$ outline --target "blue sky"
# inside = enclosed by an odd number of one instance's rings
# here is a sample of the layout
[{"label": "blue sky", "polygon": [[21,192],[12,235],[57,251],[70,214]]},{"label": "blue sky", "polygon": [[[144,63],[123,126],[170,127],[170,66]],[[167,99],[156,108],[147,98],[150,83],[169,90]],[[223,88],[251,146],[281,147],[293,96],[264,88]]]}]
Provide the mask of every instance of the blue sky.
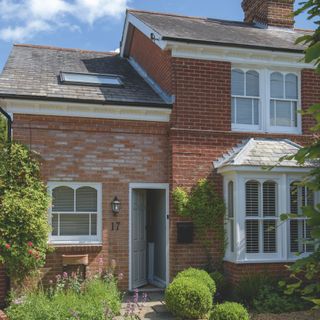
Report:
[{"label": "blue sky", "polygon": [[[233,20],[243,20],[243,13],[241,7],[241,0],[166,0],[0,0],[0,70],[1,70],[10,52],[13,43],[26,43],[103,51],[110,51],[118,48],[123,26],[125,9],[130,8],[166,12]],[[307,21],[305,15],[296,18],[296,26],[300,28],[313,28],[313,24]]]}]

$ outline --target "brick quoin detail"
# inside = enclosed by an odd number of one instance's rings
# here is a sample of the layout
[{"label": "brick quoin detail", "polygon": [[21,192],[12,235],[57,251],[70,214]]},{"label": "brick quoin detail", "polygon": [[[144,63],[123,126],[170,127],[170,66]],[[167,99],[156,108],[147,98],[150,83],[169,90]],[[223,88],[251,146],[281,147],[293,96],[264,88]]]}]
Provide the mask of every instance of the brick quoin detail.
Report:
[{"label": "brick quoin detail", "polygon": [[293,7],[294,0],[243,0],[242,5],[245,15],[244,21],[249,23],[256,22],[271,26],[281,27],[288,28],[294,28],[294,22],[293,14],[294,6]]}]

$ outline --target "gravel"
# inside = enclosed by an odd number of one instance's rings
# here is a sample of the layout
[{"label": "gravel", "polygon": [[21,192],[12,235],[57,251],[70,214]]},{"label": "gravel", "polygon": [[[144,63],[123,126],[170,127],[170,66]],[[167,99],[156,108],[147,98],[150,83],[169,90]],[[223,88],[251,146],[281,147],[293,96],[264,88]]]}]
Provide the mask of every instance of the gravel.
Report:
[{"label": "gravel", "polygon": [[311,311],[297,312],[285,314],[265,314],[253,315],[251,316],[251,320],[320,320],[320,310],[313,310]]}]

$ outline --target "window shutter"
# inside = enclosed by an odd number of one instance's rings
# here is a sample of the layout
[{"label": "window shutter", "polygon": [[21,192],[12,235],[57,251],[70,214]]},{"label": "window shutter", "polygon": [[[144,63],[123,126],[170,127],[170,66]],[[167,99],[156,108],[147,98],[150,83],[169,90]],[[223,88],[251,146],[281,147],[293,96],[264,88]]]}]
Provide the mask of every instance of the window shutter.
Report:
[{"label": "window shutter", "polygon": [[246,223],[246,252],[249,253],[259,253],[259,221],[255,220],[247,220]]},{"label": "window shutter", "polygon": [[85,236],[89,235],[89,214],[61,214],[60,217],[60,235],[63,236]]},{"label": "window shutter", "polygon": [[52,195],[53,199],[52,204],[52,211],[55,212],[74,212],[74,190],[71,188],[63,186],[53,189]]},{"label": "window shutter", "polygon": [[276,231],[276,221],[274,220],[264,220],[263,223],[263,239],[264,253],[276,253],[277,251]]},{"label": "window shutter", "polygon": [[259,186],[260,186],[259,182],[255,181],[248,181],[246,184],[246,191],[246,215],[249,216],[259,216]]},{"label": "window shutter", "polygon": [[267,181],[263,183],[263,215],[266,216],[276,216],[277,206],[277,184],[273,181]]},{"label": "window shutter", "polygon": [[300,251],[299,248],[299,223],[303,221],[295,220],[291,220],[290,223],[290,252],[293,253],[297,253]]},{"label": "window shutter", "polygon": [[81,187],[76,190],[76,211],[79,212],[97,212],[97,190],[91,187]]}]

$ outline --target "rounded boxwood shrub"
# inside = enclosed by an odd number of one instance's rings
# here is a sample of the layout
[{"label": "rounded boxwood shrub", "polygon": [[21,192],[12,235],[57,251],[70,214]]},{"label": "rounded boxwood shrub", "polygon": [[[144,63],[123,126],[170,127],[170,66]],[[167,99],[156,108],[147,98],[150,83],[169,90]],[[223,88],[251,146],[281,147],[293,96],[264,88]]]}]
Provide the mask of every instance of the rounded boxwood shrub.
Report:
[{"label": "rounded boxwood shrub", "polygon": [[210,317],[210,320],[249,320],[250,318],[248,312],[241,304],[232,302],[226,302],[224,303],[216,306],[213,310]]},{"label": "rounded boxwood shrub", "polygon": [[168,309],[176,316],[180,317],[184,319],[195,319],[204,318],[208,314],[212,307],[212,296],[210,292],[208,287],[196,278],[184,277],[179,277],[174,280],[167,288],[165,294],[165,301]]},{"label": "rounded boxwood shrub", "polygon": [[216,285],[214,281],[206,271],[204,270],[193,268],[189,268],[179,273],[178,274],[175,279],[181,278],[182,277],[196,279],[196,280],[201,282],[207,286],[212,296],[214,296],[216,292]]}]

